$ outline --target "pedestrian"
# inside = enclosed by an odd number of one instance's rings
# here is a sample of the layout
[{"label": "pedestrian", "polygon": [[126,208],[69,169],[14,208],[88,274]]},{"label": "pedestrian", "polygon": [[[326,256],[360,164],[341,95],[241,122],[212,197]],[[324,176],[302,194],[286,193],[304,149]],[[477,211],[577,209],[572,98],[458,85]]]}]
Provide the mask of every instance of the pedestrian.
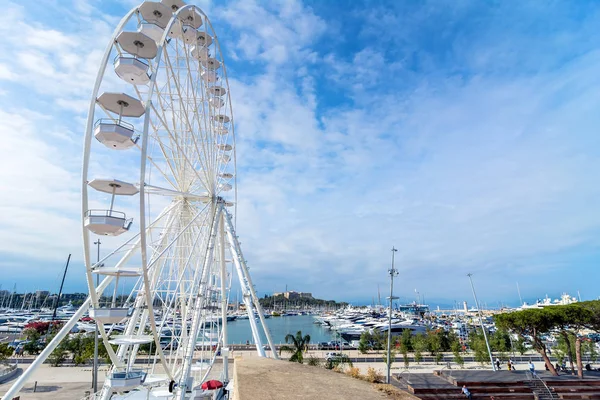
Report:
[{"label": "pedestrian", "polygon": [[463,385],[462,389],[462,393],[466,396],[466,398],[470,400],[472,399],[472,395],[466,386],[467,385]]},{"label": "pedestrian", "polygon": [[250,343],[248,339],[246,342],[246,345],[249,345]]},{"label": "pedestrian", "polygon": [[495,360],[496,366],[496,368],[499,372],[500,368],[501,363],[499,358],[496,358],[496,362]]},{"label": "pedestrian", "polygon": [[507,368],[510,372],[512,369],[512,364],[510,358],[507,362]]},{"label": "pedestrian", "polygon": [[555,369],[557,372],[561,371],[561,367],[559,363],[557,362],[555,365]]},{"label": "pedestrian", "polygon": [[529,364],[529,370],[535,378],[536,377],[537,377],[535,370],[535,367],[532,361],[530,359]]}]

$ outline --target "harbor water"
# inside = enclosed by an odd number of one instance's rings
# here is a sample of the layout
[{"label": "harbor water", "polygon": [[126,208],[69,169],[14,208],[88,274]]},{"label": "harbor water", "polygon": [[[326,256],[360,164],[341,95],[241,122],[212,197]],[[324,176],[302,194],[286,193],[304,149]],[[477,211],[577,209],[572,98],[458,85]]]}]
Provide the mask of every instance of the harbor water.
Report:
[{"label": "harbor water", "polygon": [[[309,315],[299,315],[295,316],[291,316],[271,317],[265,320],[272,337],[273,342],[277,344],[285,342],[285,335],[290,334],[295,335],[299,330],[304,335],[310,335],[311,339],[311,343],[330,341],[335,339],[331,331],[319,324],[315,324],[313,316]],[[244,344],[248,341],[254,344],[249,319],[238,319],[228,322],[228,330],[229,342],[232,344]],[[267,342],[263,332],[260,333],[264,344]],[[261,331],[260,323],[257,319],[257,325]]]}]

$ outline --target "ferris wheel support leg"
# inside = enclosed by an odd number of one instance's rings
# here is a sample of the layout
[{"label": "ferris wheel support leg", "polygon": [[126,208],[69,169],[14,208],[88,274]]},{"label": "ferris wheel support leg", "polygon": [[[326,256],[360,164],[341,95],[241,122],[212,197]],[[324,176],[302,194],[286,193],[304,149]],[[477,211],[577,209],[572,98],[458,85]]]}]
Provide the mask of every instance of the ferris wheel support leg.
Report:
[{"label": "ferris wheel support leg", "polygon": [[[10,388],[3,397],[3,399],[11,399],[16,396],[30,377],[37,369],[50,355],[68,334],[78,321],[87,312],[91,305],[91,298],[89,295],[80,308],[75,313],[65,324],[53,339],[35,359],[32,363]],[[113,277],[109,276],[104,279],[98,287],[98,291],[104,290],[113,279]]]},{"label": "ferris wheel support leg", "polygon": [[190,329],[188,342],[188,346],[186,350],[183,365],[182,372],[176,397],[177,400],[184,400],[186,396],[187,387],[189,383],[189,378],[191,373],[191,369],[200,323],[204,313],[200,312],[205,304],[206,296],[206,290],[208,281],[209,273],[213,264],[214,249],[216,240],[217,231],[219,223],[219,218],[222,206],[219,204],[214,205],[209,239],[207,245],[206,254],[203,265],[199,288],[194,304],[194,312]]},{"label": "ferris wheel support leg", "polygon": [[[273,358],[279,359],[278,355],[264,317],[263,311],[253,285],[244,257],[231,220],[231,215],[223,208],[224,218],[226,222],[227,236],[232,248],[233,260],[240,272],[242,276],[240,278],[240,284],[247,287],[257,311],[264,332],[272,354]],[[250,321],[254,321],[254,316],[249,314]],[[262,356],[265,357],[264,350],[261,345]]]},{"label": "ferris wheel support leg", "polygon": [[228,373],[229,357],[227,323],[228,301],[228,296],[226,296],[227,280],[227,271],[225,257],[225,227],[224,214],[222,211],[220,214],[219,239],[219,250],[221,283],[222,319],[222,350],[221,352],[223,356],[223,382],[229,382]]}]

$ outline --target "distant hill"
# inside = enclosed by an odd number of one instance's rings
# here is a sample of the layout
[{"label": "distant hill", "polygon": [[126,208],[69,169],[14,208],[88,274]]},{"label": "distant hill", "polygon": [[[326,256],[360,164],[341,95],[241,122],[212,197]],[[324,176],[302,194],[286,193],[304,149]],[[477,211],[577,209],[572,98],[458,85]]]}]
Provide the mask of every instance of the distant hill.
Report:
[{"label": "distant hill", "polygon": [[345,302],[337,302],[333,300],[327,300],[312,298],[302,298],[290,300],[286,299],[283,294],[275,296],[270,296],[266,295],[258,300],[263,308],[274,309],[281,309],[306,308],[310,307],[313,308],[334,309],[346,307],[349,303]]}]

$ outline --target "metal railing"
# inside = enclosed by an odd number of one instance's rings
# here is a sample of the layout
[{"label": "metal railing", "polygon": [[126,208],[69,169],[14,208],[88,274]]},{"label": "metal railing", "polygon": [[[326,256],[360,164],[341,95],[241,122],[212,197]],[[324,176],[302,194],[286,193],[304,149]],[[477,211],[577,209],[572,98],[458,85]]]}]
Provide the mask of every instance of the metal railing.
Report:
[{"label": "metal railing", "polygon": [[407,384],[411,384],[409,377],[412,371],[408,369],[403,370],[405,371],[401,371],[398,375],[397,373],[397,378],[399,381],[403,373],[407,373],[408,375],[405,380]]},{"label": "metal railing", "polygon": [[543,386],[545,394],[549,395],[551,397],[549,398],[554,398],[554,394],[552,391],[540,377],[534,372],[529,371],[525,371],[526,376],[530,382],[534,384],[535,388],[539,386],[534,383],[537,382],[541,382]]},{"label": "metal railing", "polygon": [[121,54],[117,54],[119,55],[116,55],[113,61],[113,65],[116,65],[122,59],[131,60],[135,60],[139,62],[145,66],[147,71],[148,68],[149,70],[149,64],[142,59],[135,56],[136,55],[126,56]]},{"label": "metal railing", "polygon": [[116,125],[131,131],[135,131],[134,127],[135,126],[131,124],[122,120],[118,121],[119,120],[114,120],[110,118],[103,118],[99,119],[95,122],[94,127],[95,128],[102,124],[107,125]]},{"label": "metal railing", "polygon": [[126,214],[122,212],[118,211],[110,210],[106,210],[90,209],[92,210],[88,210],[85,214],[86,217],[110,217],[120,219],[126,221]]}]

